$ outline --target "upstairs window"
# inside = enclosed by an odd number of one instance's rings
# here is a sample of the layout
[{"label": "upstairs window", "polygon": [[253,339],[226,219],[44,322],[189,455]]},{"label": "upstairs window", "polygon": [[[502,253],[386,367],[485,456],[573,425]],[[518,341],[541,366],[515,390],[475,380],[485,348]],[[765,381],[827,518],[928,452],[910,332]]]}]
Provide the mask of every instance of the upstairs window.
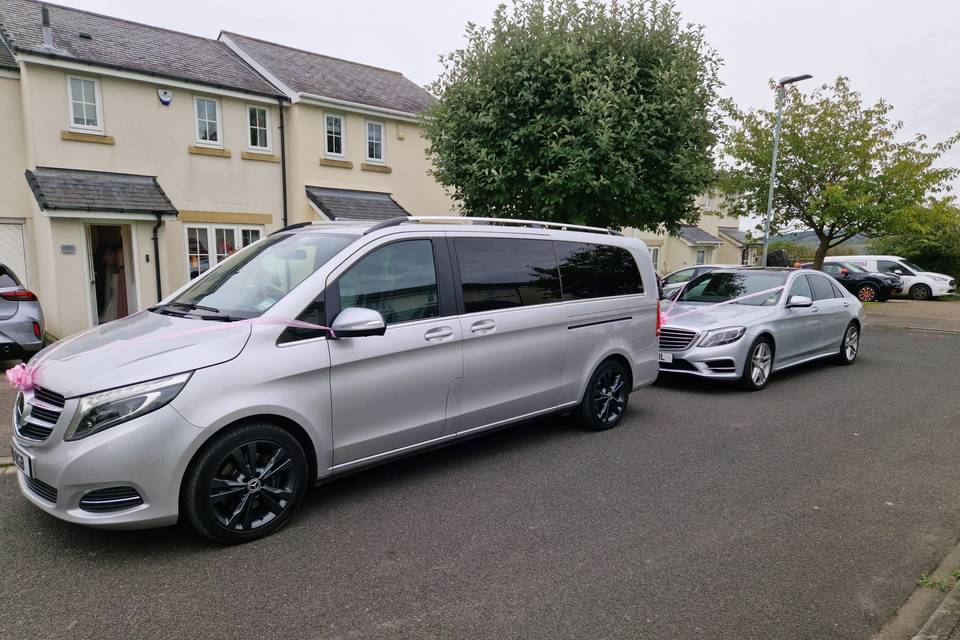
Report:
[{"label": "upstairs window", "polygon": [[367,138],[367,145],[366,160],[373,162],[384,162],[384,124],[381,122],[368,121],[366,124]]},{"label": "upstairs window", "polygon": [[200,97],[195,97],[195,104],[196,126],[196,138],[198,143],[206,145],[222,147],[222,138],[219,125],[220,105],[216,99]]},{"label": "upstairs window", "polygon": [[331,157],[340,158],[344,157],[344,128],[343,117],[336,115],[325,115],[325,155]]},{"label": "upstairs window", "polygon": [[247,109],[248,123],[248,145],[251,150],[260,151],[271,151],[271,146],[269,136],[270,125],[269,122],[269,112],[267,108],[260,106],[248,105]]},{"label": "upstairs window", "polygon": [[69,128],[81,131],[103,133],[103,124],[99,81],[94,79],[68,76],[68,85],[70,113]]}]

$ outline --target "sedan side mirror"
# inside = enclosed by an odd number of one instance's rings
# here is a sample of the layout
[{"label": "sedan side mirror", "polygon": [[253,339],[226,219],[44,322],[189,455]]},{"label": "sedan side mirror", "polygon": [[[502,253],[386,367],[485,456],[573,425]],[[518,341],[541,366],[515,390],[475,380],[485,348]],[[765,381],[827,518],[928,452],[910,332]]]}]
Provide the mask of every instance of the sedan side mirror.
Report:
[{"label": "sedan side mirror", "polygon": [[806,296],[796,295],[791,295],[788,299],[786,306],[788,308],[796,308],[811,307],[813,303],[812,299]]},{"label": "sedan side mirror", "polygon": [[848,275],[849,273],[849,269],[845,268],[841,268],[839,272],[843,275]]},{"label": "sedan side mirror", "polygon": [[386,325],[384,319],[380,313],[371,309],[356,307],[348,307],[340,312],[333,321],[332,328],[337,338],[345,338],[375,336],[385,335]]}]

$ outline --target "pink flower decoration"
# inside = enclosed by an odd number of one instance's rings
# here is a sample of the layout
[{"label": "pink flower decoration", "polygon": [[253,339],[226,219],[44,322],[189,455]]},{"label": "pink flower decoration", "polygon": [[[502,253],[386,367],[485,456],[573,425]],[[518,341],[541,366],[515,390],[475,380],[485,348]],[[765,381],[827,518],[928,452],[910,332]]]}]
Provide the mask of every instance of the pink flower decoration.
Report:
[{"label": "pink flower decoration", "polygon": [[9,383],[13,386],[21,391],[27,391],[33,389],[36,375],[36,369],[21,363],[6,371],[6,376]]}]

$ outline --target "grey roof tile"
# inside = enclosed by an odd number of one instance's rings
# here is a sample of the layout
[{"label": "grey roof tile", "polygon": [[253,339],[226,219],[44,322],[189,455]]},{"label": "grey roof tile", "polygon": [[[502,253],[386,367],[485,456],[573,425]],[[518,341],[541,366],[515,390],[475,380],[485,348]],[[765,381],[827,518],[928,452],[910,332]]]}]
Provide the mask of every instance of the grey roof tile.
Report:
[{"label": "grey roof tile", "polygon": [[683,226],[680,230],[679,234],[682,239],[691,244],[722,244],[721,240],[696,226]]},{"label": "grey roof tile", "polygon": [[68,210],[176,214],[177,210],[153,176],[42,167],[38,167],[34,170],[26,170],[25,176],[42,210]]},{"label": "grey roof tile", "polygon": [[[2,21],[0,21],[0,68],[11,69],[17,69],[18,67],[13,54],[6,44],[4,40],[2,26]],[[2,16],[0,16],[0,20],[2,20]]]},{"label": "grey roof tile", "polygon": [[746,244],[746,232],[736,227],[718,227],[719,232],[723,233],[733,239],[738,243],[742,244]]},{"label": "grey roof tile", "polygon": [[306,193],[311,202],[321,210],[330,220],[383,220],[410,215],[387,193],[305,186]]},{"label": "grey roof tile", "polygon": [[268,71],[295,92],[311,94],[327,98],[411,113],[419,113],[436,101],[427,91],[398,72],[327,56],[224,31],[220,37],[226,37]]},{"label": "grey roof tile", "polygon": [[46,49],[43,45],[41,17],[42,3],[32,0],[0,0],[0,21],[12,48],[17,51],[57,57],[207,85],[274,96],[280,93],[223,43],[219,41],[48,3],[55,50]]}]

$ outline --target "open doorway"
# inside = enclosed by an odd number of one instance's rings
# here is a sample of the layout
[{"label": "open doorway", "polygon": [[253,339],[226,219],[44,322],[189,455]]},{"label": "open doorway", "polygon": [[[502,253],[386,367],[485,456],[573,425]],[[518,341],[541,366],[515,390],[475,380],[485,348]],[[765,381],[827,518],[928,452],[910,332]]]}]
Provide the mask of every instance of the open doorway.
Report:
[{"label": "open doorway", "polygon": [[91,278],[96,302],[95,321],[100,324],[121,318],[136,310],[136,301],[135,279],[132,266],[133,262],[131,247],[132,238],[130,225],[89,225],[89,252],[93,277]]}]

